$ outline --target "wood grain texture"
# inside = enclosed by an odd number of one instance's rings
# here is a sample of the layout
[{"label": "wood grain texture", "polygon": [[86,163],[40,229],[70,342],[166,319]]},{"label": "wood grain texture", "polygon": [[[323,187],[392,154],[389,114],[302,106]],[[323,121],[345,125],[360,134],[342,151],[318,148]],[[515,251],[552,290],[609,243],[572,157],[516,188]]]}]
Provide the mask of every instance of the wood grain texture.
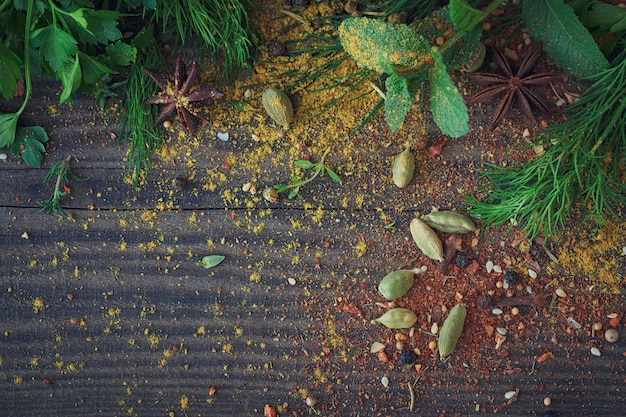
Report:
[{"label": "wood grain texture", "polygon": [[[125,151],[116,147],[102,116],[83,97],[54,117],[45,114],[50,97],[34,97],[28,122],[45,124],[51,133],[50,151],[41,170],[19,164],[15,156],[0,164],[0,314],[2,318],[0,341],[0,400],[2,416],[126,416],[260,416],[265,404],[289,406],[280,415],[315,415],[302,398],[310,394],[318,398],[315,409],[325,416],[381,416],[408,415],[409,383],[419,374],[402,369],[395,359],[387,365],[368,352],[371,343],[394,334],[369,322],[381,312],[375,287],[386,273],[414,258],[436,270],[437,264],[420,257],[407,229],[415,210],[427,211],[431,206],[452,207],[483,157],[478,142],[450,143],[446,159],[422,158],[417,182],[403,190],[390,188],[390,166],[395,150],[387,150],[367,132],[355,139],[360,170],[343,174],[347,184],[339,193],[329,178],[314,182],[296,199],[273,205],[241,191],[241,185],[259,172],[261,184],[289,177],[289,160],[256,169],[223,170],[226,177],[213,192],[202,189],[230,152],[242,156],[255,147],[241,133],[233,143],[209,142],[205,149],[195,149],[192,184],[181,193],[171,190],[171,179],[190,170],[182,161],[159,161],[139,191],[123,181],[126,172]],[[506,357],[494,349],[491,339],[470,344],[468,335],[462,336],[454,355],[445,364],[424,353],[419,359],[426,370],[416,385],[415,416],[461,416],[492,413],[505,402],[504,392],[519,388],[519,399],[499,412],[511,416],[544,415],[543,397],[550,396],[560,416],[623,416],[626,409],[624,340],[602,347],[602,357],[591,357],[589,339],[584,332],[565,332],[562,323],[545,316],[544,326],[509,335]],[[72,168],[91,180],[75,184],[66,205],[75,221],[41,214],[37,205],[52,189],[41,182],[50,164],[69,154],[77,155]],[[196,265],[204,254],[225,254],[225,262],[207,271]],[[458,278],[450,278],[450,287],[438,302],[452,307]],[[450,193],[434,195],[428,182],[449,183]],[[434,276],[417,277],[420,295],[427,293]],[[549,350],[555,359],[538,364],[535,358]],[[501,235],[494,233],[483,238],[497,248]],[[546,313],[530,309],[523,314],[541,318]],[[468,321],[483,313],[468,308]],[[390,379],[389,389],[380,384],[382,375]],[[396,229],[384,229],[390,219],[396,222]],[[229,189],[234,197],[229,201],[222,192]],[[341,164],[340,156],[332,157],[333,166]],[[422,323],[430,312],[421,311],[419,316]],[[615,311],[623,311],[623,304],[614,304]],[[396,348],[387,346],[392,357]],[[357,195],[366,196],[360,204]]]}]

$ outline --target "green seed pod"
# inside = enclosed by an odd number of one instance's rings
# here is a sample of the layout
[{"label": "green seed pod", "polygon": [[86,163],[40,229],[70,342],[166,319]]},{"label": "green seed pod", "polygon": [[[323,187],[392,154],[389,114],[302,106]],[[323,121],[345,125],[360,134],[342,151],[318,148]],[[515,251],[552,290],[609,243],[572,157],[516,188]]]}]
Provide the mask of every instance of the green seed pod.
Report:
[{"label": "green seed pod", "polygon": [[467,310],[465,306],[461,304],[457,304],[451,311],[441,327],[439,335],[438,348],[441,360],[445,360],[454,350],[463,330],[465,318],[467,314]]},{"label": "green seed pod", "polygon": [[443,246],[441,241],[435,232],[427,223],[420,219],[414,218],[410,224],[411,235],[421,251],[427,256],[432,259],[440,261],[443,261]]},{"label": "green seed pod", "polygon": [[273,88],[269,88],[262,94],[262,104],[268,114],[274,121],[285,129],[289,129],[289,125],[293,120],[293,109],[291,101],[283,91]]},{"label": "green seed pod", "polygon": [[414,174],[415,166],[415,158],[408,146],[404,151],[397,155],[393,163],[392,174],[393,181],[396,186],[403,189],[411,180]]},{"label": "green seed pod", "polygon": [[394,300],[402,297],[409,291],[413,284],[415,271],[413,270],[397,270],[386,275],[379,284],[378,289],[381,294],[388,300]]},{"label": "green seed pod", "polygon": [[383,315],[376,319],[372,320],[372,323],[379,323],[384,325],[389,328],[394,329],[409,328],[413,326],[417,320],[417,316],[412,311],[405,308],[394,308],[387,311]]},{"label": "green seed pod", "polygon": [[433,228],[445,233],[455,233],[462,234],[469,233],[475,230],[475,225],[469,218],[457,212],[451,211],[436,211],[420,217]]}]

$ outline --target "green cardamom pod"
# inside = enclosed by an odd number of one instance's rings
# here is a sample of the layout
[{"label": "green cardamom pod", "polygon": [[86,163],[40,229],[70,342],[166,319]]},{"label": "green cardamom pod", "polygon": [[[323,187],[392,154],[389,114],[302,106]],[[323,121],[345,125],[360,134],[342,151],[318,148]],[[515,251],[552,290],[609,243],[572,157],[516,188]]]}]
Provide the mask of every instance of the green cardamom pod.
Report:
[{"label": "green cardamom pod", "polygon": [[413,326],[417,320],[417,316],[412,311],[405,308],[394,308],[387,311],[383,315],[376,319],[372,320],[372,323],[379,323],[384,325],[389,328],[394,329],[409,328]]},{"label": "green cardamom pod", "polygon": [[408,146],[404,151],[397,155],[394,161],[392,169],[392,177],[395,185],[400,188],[406,187],[413,177],[415,168],[415,158]]},{"label": "green cardamom pod", "polygon": [[463,234],[473,232],[476,228],[473,222],[469,218],[462,214],[454,211],[436,211],[420,217],[433,228],[445,233],[454,233]]},{"label": "green cardamom pod", "polygon": [[414,282],[415,270],[399,270],[388,273],[380,282],[378,288],[379,292],[388,300],[393,300],[403,297],[410,289]]},{"label": "green cardamom pod", "polygon": [[269,88],[262,94],[262,104],[269,116],[278,124],[282,126],[285,130],[289,129],[289,125],[293,120],[293,109],[291,101],[283,91],[273,88]]},{"label": "green cardamom pod", "polygon": [[461,304],[457,304],[451,311],[441,327],[439,335],[438,348],[441,360],[445,360],[454,350],[463,330],[465,318],[467,314],[467,310],[465,306]]},{"label": "green cardamom pod", "polygon": [[420,219],[414,218],[410,224],[411,235],[421,251],[427,256],[432,259],[440,261],[443,261],[443,244],[435,232],[427,223]]}]

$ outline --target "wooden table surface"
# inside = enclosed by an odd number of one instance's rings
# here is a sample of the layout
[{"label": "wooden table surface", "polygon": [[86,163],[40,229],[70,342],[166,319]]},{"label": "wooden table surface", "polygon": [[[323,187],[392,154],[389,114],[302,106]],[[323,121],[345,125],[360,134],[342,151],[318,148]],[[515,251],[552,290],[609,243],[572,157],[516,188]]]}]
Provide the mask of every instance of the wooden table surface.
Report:
[{"label": "wooden table surface", "polygon": [[[223,166],[230,155],[242,158],[264,144],[250,140],[248,126],[237,126],[228,143],[214,139],[215,130],[207,127],[202,146],[171,159],[155,156],[156,165],[138,191],[124,179],[127,172],[126,145],[117,148],[105,115],[93,109],[91,98],[83,96],[51,117],[48,106],[57,104],[58,85],[39,80],[23,123],[44,125],[50,134],[49,150],[41,170],[21,163],[14,155],[0,163],[0,311],[2,318],[0,341],[0,416],[260,416],[266,403],[278,408],[280,415],[369,416],[464,416],[477,415],[542,416],[550,409],[562,416],[626,416],[625,334],[617,344],[601,343],[602,357],[591,356],[589,348],[596,345],[588,331],[590,322],[580,331],[567,332],[562,317],[532,310],[526,314],[542,317],[545,327],[525,329],[523,339],[510,334],[505,357],[496,352],[490,339],[474,344],[460,343],[456,354],[445,364],[424,353],[418,360],[423,370],[405,369],[397,363],[395,348],[387,342],[390,363],[382,363],[369,350],[373,342],[393,339],[396,332],[369,323],[380,311],[376,286],[382,275],[416,258],[412,265],[438,266],[421,256],[407,229],[415,210],[453,206],[463,195],[465,180],[478,177],[476,166],[492,157],[473,139],[449,142],[440,159],[421,154],[418,183],[400,191],[390,186],[389,163],[400,148],[368,127],[351,141],[356,166],[348,173],[341,152],[330,152],[329,163],[344,177],[344,187],[322,177],[301,190],[297,198],[272,204],[241,190],[242,184],[256,176],[259,188],[289,179],[292,159],[268,160],[258,169]],[[42,182],[52,162],[73,154],[72,169],[91,180],[71,183],[72,191],[64,205],[73,220],[40,213],[38,202],[47,199],[53,186]],[[225,261],[213,270],[201,269],[196,262],[209,253],[225,255]],[[173,177],[191,174],[194,178],[183,192],[171,187]],[[496,229],[480,237],[487,243],[510,239]],[[623,297],[611,297],[606,310],[624,312]],[[410,396],[407,384],[416,381],[414,412],[408,412]],[[436,193],[428,181],[447,182],[449,193]],[[451,307],[455,288],[453,283],[441,298]],[[519,389],[517,400],[506,406],[505,392]],[[206,187],[220,171],[224,175],[214,191]],[[549,350],[555,357],[539,364],[536,358]],[[312,409],[304,401],[308,395],[318,400]],[[552,398],[552,407],[543,406],[544,397]],[[171,138],[167,146],[184,146]],[[380,381],[384,376],[390,380],[386,389]],[[394,220],[396,228],[383,227]],[[497,243],[490,250],[499,255]]]}]

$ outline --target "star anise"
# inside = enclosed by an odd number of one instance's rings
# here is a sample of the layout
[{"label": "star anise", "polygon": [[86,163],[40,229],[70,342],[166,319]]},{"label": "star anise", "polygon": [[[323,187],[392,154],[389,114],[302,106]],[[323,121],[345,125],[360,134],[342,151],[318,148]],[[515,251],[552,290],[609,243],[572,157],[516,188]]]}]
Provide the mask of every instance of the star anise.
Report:
[{"label": "star anise", "polygon": [[150,76],[163,91],[141,103],[144,104],[166,104],[156,119],[155,125],[161,123],[176,111],[183,125],[189,132],[194,132],[198,118],[209,122],[209,118],[200,102],[212,98],[220,98],[224,94],[212,87],[199,87],[200,67],[194,60],[191,67],[191,71],[187,75],[186,66],[183,60],[179,57],[176,63],[176,67],[173,79],[165,74],[142,67],[143,71]]},{"label": "star anise", "polygon": [[537,122],[532,111],[533,106],[545,114],[552,113],[545,100],[539,93],[532,91],[529,87],[545,85],[560,78],[559,74],[549,73],[531,73],[541,53],[541,43],[534,43],[514,73],[507,57],[496,49],[492,49],[496,63],[503,75],[491,73],[477,73],[472,76],[478,83],[490,86],[468,99],[475,102],[486,102],[499,95],[503,96],[488,127],[489,131],[493,130],[500,120],[507,114],[514,96],[527,118],[535,123]]}]

